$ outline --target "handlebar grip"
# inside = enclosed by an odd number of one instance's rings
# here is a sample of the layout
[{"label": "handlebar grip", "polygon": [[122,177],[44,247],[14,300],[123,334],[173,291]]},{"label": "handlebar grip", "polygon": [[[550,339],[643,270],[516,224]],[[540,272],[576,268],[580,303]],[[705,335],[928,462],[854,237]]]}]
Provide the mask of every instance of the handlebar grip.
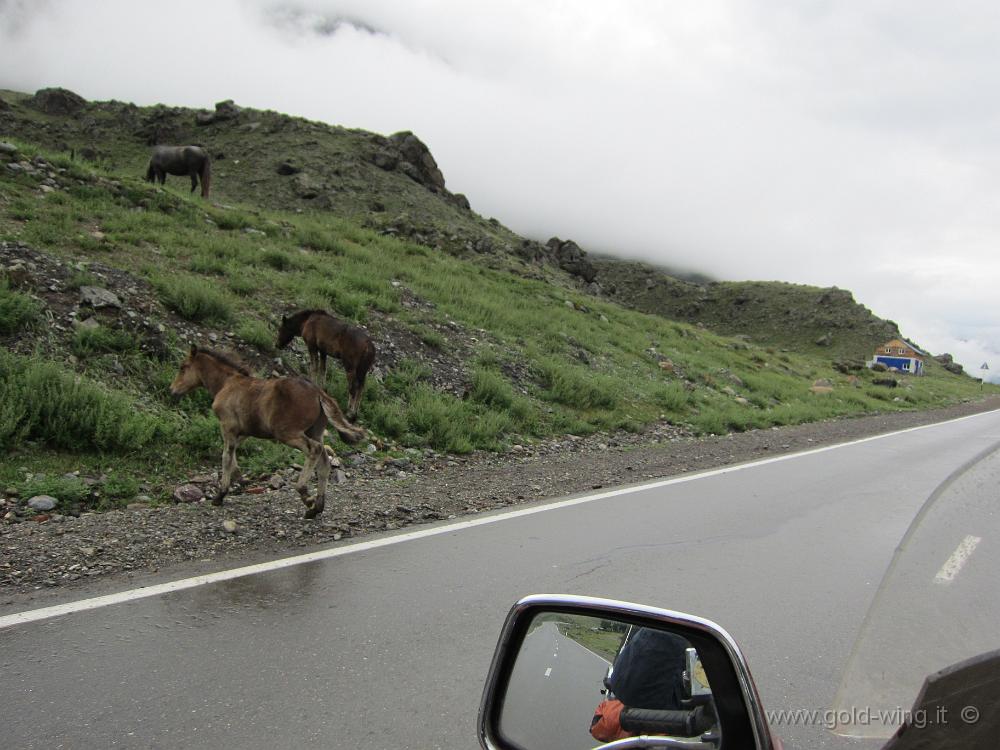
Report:
[{"label": "handlebar grip", "polygon": [[659,734],[683,737],[697,737],[714,725],[714,714],[701,705],[692,710],[676,710],[644,709],[625,707],[620,714],[620,724],[623,730],[637,734]]}]

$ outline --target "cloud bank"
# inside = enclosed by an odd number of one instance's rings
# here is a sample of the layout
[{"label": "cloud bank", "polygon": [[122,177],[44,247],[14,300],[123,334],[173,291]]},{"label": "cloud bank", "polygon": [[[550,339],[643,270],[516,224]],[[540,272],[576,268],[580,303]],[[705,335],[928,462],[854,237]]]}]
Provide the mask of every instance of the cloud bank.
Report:
[{"label": "cloud bank", "polygon": [[876,2],[861,4],[700,3],[417,0],[410,2],[332,0],[175,2],[55,0],[0,0],[0,87],[31,91],[51,84],[70,88],[88,98],[208,107],[221,99],[383,133],[412,129],[430,146],[452,189],[469,195],[475,209],[533,237],[570,236],[588,249],[700,271],[722,279],[770,279],[846,288],[877,314],[897,321],[906,335],[933,352],[949,351],[974,374],[984,360],[1000,372],[1000,323],[994,298],[1000,279],[1000,100],[991,93],[1000,88],[1000,6],[990,3]]}]

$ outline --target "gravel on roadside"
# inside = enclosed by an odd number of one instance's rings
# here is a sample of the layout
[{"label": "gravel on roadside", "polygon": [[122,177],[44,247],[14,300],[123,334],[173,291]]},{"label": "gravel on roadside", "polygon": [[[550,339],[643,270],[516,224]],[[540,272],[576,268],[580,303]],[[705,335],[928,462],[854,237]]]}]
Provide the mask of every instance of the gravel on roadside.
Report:
[{"label": "gravel on roadside", "polygon": [[345,460],[343,484],[330,483],[325,512],[313,522],[302,519],[303,506],[292,486],[293,470],[246,485],[220,508],[201,502],[83,514],[79,517],[53,515],[45,523],[0,524],[0,605],[29,600],[53,591],[92,589],[98,581],[119,584],[161,572],[177,577],[305,551],[347,539],[532,502],[734,464],[814,448],[1000,408],[1000,399],[994,398],[928,411],[890,413],[695,439],[673,425],[656,425],[641,433],[601,433],[583,438],[568,436],[531,446],[515,446],[505,454],[477,453],[466,456],[427,455],[416,461],[374,461],[360,454]]}]

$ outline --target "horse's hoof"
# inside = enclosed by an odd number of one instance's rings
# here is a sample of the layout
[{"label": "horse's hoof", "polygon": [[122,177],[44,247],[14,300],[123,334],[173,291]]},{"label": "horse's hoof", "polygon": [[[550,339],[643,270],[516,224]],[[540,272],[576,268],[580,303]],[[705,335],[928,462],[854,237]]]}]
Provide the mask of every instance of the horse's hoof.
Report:
[{"label": "horse's hoof", "polygon": [[219,494],[212,498],[211,503],[214,506],[222,506],[225,496],[224,494]]},{"label": "horse's hoof", "polygon": [[314,518],[322,512],[322,508],[318,508],[315,506],[307,508],[304,514],[304,518],[308,520]]}]

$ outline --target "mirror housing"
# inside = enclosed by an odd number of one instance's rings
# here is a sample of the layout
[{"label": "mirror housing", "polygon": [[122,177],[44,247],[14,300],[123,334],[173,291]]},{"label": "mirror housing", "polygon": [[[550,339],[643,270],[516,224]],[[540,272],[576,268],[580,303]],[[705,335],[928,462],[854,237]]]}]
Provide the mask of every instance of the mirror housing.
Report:
[{"label": "mirror housing", "polygon": [[[757,691],[744,658],[734,640],[719,626],[708,620],[672,611],[619,601],[571,595],[533,595],[520,599],[509,612],[501,632],[482,697],[478,720],[480,744],[484,750],[544,750],[540,747],[523,746],[504,734],[501,718],[515,663],[537,616],[558,614],[607,620],[630,626],[665,631],[687,640],[696,652],[711,684],[711,695],[718,718],[721,740],[720,748],[755,748],[759,750],[780,750],[781,744],[771,735]],[[642,735],[617,740],[601,746],[608,748],[666,747],[712,747],[694,740]],[[594,707],[601,701],[600,692],[594,691]]]}]

